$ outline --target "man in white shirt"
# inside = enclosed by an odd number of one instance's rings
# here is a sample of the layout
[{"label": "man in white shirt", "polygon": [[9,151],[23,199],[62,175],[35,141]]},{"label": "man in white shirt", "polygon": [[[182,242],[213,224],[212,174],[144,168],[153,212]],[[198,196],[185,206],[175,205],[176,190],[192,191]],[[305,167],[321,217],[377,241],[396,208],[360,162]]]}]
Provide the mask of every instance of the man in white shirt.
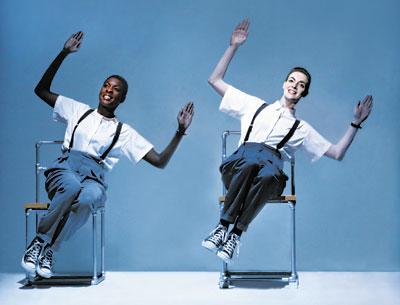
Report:
[{"label": "man in white shirt", "polygon": [[[265,204],[266,200],[279,196],[283,191],[287,178],[283,171],[283,161],[291,159],[298,148],[303,149],[311,155],[313,161],[318,160],[323,155],[341,161],[362,123],[368,116],[372,108],[372,96],[367,96],[355,106],[353,120],[345,134],[337,144],[332,144],[328,141],[307,123],[296,119],[295,114],[295,107],[302,97],[307,96],[311,82],[311,76],[307,70],[301,67],[293,68],[288,74],[283,84],[283,95],[279,100],[269,105],[256,97],[246,94],[226,83],[223,79],[228,66],[239,46],[245,42],[248,34],[249,20],[243,20],[235,29],[231,37],[230,44],[209,78],[209,83],[223,98],[220,105],[220,110],[240,120],[241,124],[241,134],[238,150],[224,161],[220,167],[223,183],[227,190],[223,209],[218,225],[202,242],[202,246],[217,253],[218,257],[229,264],[240,241],[240,237]],[[234,226],[228,234],[229,225]]]},{"label": "man in white shirt", "polygon": [[194,112],[194,106],[192,102],[187,103],[178,114],[178,127],[172,139],[165,149],[160,153],[154,150],[153,145],[149,142],[130,126],[119,122],[114,113],[118,106],[124,102],[128,89],[128,85],[125,79],[117,75],[112,75],[106,79],[99,93],[99,103],[96,110],[82,103],[50,91],[51,84],[55,75],[66,56],[79,50],[83,37],[83,32],[76,32],[66,42],[62,50],[45,72],[35,89],[35,93],[53,109],[53,120],[67,124],[62,150],[63,153],[45,173],[46,178],[45,187],[51,201],[48,213],[41,218],[38,227],[38,233],[26,250],[22,259],[21,265],[32,276],[36,274],[48,278],[52,276],[53,258],[53,251],[57,249],[62,241],[66,240],[78,230],[87,220],[92,210],[104,205],[106,198],[106,190],[107,186],[104,179],[105,172],[111,170],[121,157],[125,156],[134,163],[142,159],[159,168],[164,168],[175,151],[186,130],[190,125]]}]

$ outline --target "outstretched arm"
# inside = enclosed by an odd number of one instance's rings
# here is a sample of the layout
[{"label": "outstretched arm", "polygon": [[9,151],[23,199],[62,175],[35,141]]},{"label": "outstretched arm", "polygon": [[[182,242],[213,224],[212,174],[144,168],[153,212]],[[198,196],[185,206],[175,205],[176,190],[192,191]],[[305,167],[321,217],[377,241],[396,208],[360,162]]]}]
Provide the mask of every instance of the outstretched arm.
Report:
[{"label": "outstretched arm", "polygon": [[223,97],[228,87],[228,85],[223,79],[229,64],[239,46],[245,42],[248,36],[249,20],[246,19],[239,23],[236,27],[234,31],[231,36],[230,44],[207,81],[213,87],[216,92]]},{"label": "outstretched arm", "polygon": [[325,154],[325,156],[338,160],[342,160],[344,157],[346,152],[350,146],[357,132],[361,127],[360,124],[367,119],[372,109],[373,101],[373,97],[369,95],[364,98],[362,102],[359,101],[356,105],[354,109],[354,117],[352,122],[352,126],[349,127],[344,135],[337,144],[332,145]]},{"label": "outstretched arm", "polygon": [[79,31],[71,36],[66,42],[62,50],[58,55],[53,61],[48,68],[35,88],[35,94],[39,97],[44,101],[50,106],[54,108],[56,100],[57,100],[58,94],[52,92],[50,89],[54,77],[66,56],[74,52],[78,51],[79,48],[83,39],[83,32]]},{"label": "outstretched arm", "polygon": [[178,128],[170,142],[164,150],[160,153],[152,149],[144,156],[144,160],[148,162],[152,165],[159,168],[164,168],[167,164],[174,153],[180,142],[182,138],[185,134],[186,129],[190,126],[194,112],[194,106],[193,102],[189,102],[182,108],[178,114],[177,118],[178,122]]}]

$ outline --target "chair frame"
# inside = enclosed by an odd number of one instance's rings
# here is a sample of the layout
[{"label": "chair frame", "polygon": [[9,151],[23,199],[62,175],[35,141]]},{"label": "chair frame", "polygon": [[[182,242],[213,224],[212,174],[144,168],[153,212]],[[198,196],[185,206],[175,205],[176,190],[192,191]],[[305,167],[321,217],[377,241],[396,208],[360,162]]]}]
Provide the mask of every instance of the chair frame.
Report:
[{"label": "chair frame", "polygon": [[[103,207],[92,211],[92,273],[78,273],[56,274],[50,278],[46,279],[39,276],[32,278],[26,273],[25,283],[28,285],[97,285],[105,279],[105,262],[104,258],[105,250],[105,208]],[[37,234],[39,219],[39,214],[47,211],[49,207],[49,203],[41,203],[40,196],[40,174],[48,168],[42,165],[40,155],[40,150],[43,145],[63,144],[63,141],[57,140],[52,141],[38,141],[35,145],[35,203],[27,203],[24,205],[25,217],[25,249],[28,245],[29,225],[29,217],[31,213],[35,213],[35,229]],[[98,216],[100,216],[100,271],[98,271],[98,258],[99,254],[98,247]]]},{"label": "chair frame", "polygon": [[[291,262],[289,271],[234,271],[229,269],[227,263],[223,262],[219,280],[219,287],[222,289],[227,288],[235,281],[244,281],[248,280],[259,281],[274,281],[283,282],[298,287],[299,279],[296,269],[296,241],[295,218],[295,209],[296,201],[294,176],[295,178],[295,161],[293,157],[290,166],[291,176],[290,180],[291,186],[290,184],[291,195],[283,195],[275,199],[266,201],[269,203],[278,203],[288,205],[290,212],[290,250]],[[222,162],[227,158],[226,149],[227,138],[231,135],[240,135],[240,131],[233,131],[227,130],[222,133]],[[225,187],[223,185],[223,196],[219,198],[220,206],[222,213],[222,208],[225,197],[226,191]]]}]

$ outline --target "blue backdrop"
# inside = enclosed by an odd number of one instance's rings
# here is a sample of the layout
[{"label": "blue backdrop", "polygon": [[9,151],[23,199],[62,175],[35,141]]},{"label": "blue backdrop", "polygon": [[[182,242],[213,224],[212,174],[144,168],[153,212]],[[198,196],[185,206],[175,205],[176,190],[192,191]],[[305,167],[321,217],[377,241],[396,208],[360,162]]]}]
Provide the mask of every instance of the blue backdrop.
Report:
[{"label": "blue backdrop", "polygon": [[[107,270],[217,270],[220,265],[218,259],[200,247],[201,240],[217,222],[218,210],[217,199],[221,191],[218,169],[220,161],[220,135],[224,129],[238,129],[238,122],[218,112],[219,96],[207,85],[207,78],[227,46],[234,26],[245,16],[251,20],[250,37],[235,56],[225,79],[242,90],[272,102],[281,96],[283,78],[291,67],[300,65],[309,68],[313,77],[310,95],[299,104],[297,115],[311,124],[333,143],[339,140],[350,123],[354,103],[367,94],[373,94],[375,103],[372,115],[357,136],[344,161],[338,162],[324,158],[313,164],[300,152],[297,157],[298,225],[298,266],[300,270],[400,271],[399,214],[399,98],[400,4],[395,0],[280,1],[276,0],[232,1],[155,1],[19,1],[3,0],[0,5],[1,43],[0,47],[2,107],[0,150],[2,163],[0,179],[1,209],[0,233],[2,244],[0,255],[0,271],[21,272],[19,264],[24,248],[24,219],[22,205],[34,199],[34,144],[37,140],[63,138],[64,126],[53,122],[50,108],[33,94],[33,88],[72,32],[82,30],[86,34],[81,50],[66,59],[53,84],[54,91],[96,106],[98,91],[106,76],[116,73],[125,76],[131,86],[128,96],[118,113],[120,119],[130,124],[155,145],[158,150],[163,149],[175,132],[177,111],[188,100],[195,101],[196,111],[193,124],[167,168],[159,171],[143,161],[135,166],[123,159],[108,176],[109,189],[106,216]],[[267,206],[244,237],[238,267],[281,269],[288,261],[288,208]],[[86,226],[76,238],[65,245],[64,252],[58,256],[58,268],[68,268],[86,264],[90,243],[90,227]]]}]

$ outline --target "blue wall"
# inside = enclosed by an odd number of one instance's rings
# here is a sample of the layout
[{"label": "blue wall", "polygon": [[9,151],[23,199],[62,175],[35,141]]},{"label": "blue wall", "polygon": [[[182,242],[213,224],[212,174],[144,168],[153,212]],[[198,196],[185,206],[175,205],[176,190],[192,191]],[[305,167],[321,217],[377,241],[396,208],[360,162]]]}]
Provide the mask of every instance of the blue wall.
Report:
[{"label": "blue wall", "polygon": [[[177,110],[188,100],[196,101],[196,112],[193,124],[167,168],[161,171],[142,161],[134,167],[125,159],[108,175],[109,189],[107,208],[107,270],[218,270],[219,260],[200,247],[200,241],[217,222],[218,209],[217,201],[221,188],[217,169],[220,161],[220,133],[226,129],[238,129],[238,122],[218,112],[219,98],[207,84],[207,78],[227,46],[232,28],[246,15],[251,21],[250,36],[231,64],[226,80],[242,90],[270,101],[280,97],[283,78],[292,66],[303,65],[314,75],[310,94],[300,105],[297,113],[333,142],[339,140],[351,121],[353,105],[366,94],[373,94],[375,103],[371,117],[357,136],[344,161],[338,162],[325,158],[313,164],[300,152],[297,159],[298,219],[298,266],[300,270],[373,270],[400,271],[399,170],[399,97],[400,5],[396,0],[340,1],[227,1],[42,1],[17,1],[3,0],[0,5],[1,23],[0,53],[2,107],[0,149],[2,164],[0,179],[1,209],[0,233],[2,244],[0,255],[0,271],[21,271],[19,264],[24,248],[24,221],[22,204],[34,200],[34,144],[37,140],[62,138],[65,127],[51,121],[51,109],[34,95],[33,88],[71,33],[82,29],[86,34],[81,50],[67,58],[53,84],[53,90],[96,107],[98,90],[105,77],[114,73],[123,74],[131,85],[127,100],[119,109],[119,118],[133,126],[159,149],[164,148],[175,130]],[[254,268],[262,266],[280,269],[288,261],[287,224],[287,209],[269,205],[260,215],[244,238],[238,266]],[[84,265],[82,246],[88,247],[89,225],[67,245],[58,259],[58,268],[68,268],[72,262]]]}]

